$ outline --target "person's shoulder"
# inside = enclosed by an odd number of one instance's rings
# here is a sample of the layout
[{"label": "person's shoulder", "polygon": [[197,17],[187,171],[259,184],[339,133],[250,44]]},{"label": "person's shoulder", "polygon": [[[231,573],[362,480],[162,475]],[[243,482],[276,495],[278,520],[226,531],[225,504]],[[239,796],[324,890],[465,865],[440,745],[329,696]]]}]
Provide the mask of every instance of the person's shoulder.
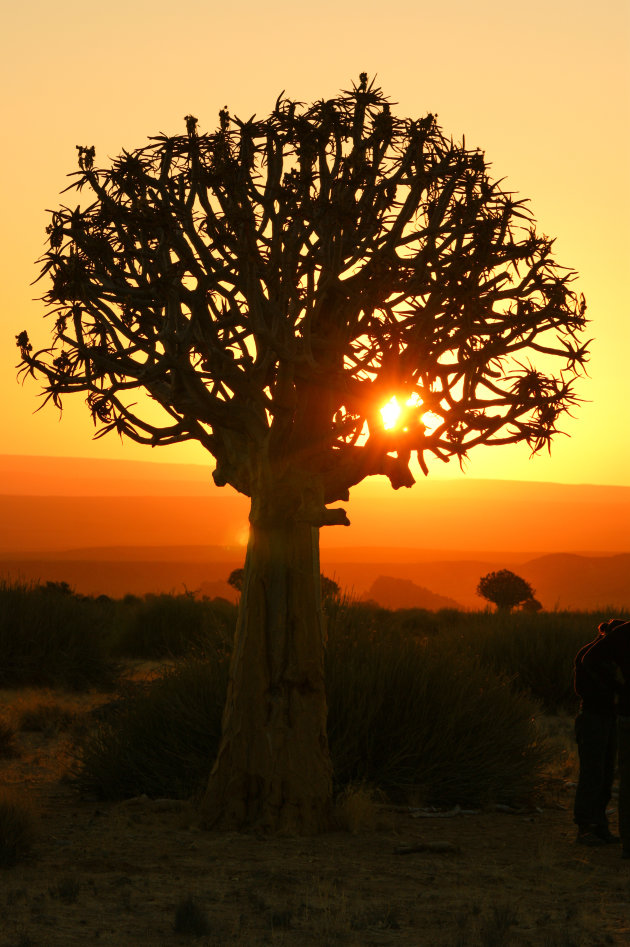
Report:
[{"label": "person's shoulder", "polygon": [[598,639],[589,642],[581,647],[575,656],[575,664],[578,665],[581,661],[583,657],[595,643]]},{"label": "person's shoulder", "polygon": [[608,632],[605,636],[605,640],[608,640],[612,643],[617,644],[630,645],[630,621],[628,621],[617,625]]},{"label": "person's shoulder", "polygon": [[602,635],[585,648],[579,659],[581,663],[587,662],[601,658],[610,653],[613,649],[614,643],[610,639],[610,635]]}]

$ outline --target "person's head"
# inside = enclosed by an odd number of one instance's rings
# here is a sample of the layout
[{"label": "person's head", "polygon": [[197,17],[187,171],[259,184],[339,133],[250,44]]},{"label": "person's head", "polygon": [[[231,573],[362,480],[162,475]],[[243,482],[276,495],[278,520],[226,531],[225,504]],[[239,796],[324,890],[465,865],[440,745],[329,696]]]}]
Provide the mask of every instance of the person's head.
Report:
[{"label": "person's head", "polygon": [[603,622],[598,625],[598,633],[601,635],[609,634],[608,633],[621,625],[626,624],[626,621],[619,619],[609,619]]}]

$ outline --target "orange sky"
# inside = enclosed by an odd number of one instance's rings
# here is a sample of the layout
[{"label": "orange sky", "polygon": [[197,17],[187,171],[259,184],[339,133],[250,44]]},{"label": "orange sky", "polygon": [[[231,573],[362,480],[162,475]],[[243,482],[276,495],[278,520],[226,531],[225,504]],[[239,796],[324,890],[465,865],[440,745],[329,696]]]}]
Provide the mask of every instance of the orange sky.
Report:
[{"label": "orange sky", "polygon": [[[1,452],[121,458],[200,463],[212,460],[201,448],[189,444],[156,452],[109,437],[94,443],[92,423],[82,401],[67,404],[62,422],[52,406],[35,416],[37,386],[15,384],[15,335],[26,327],[37,346],[47,340],[34,280],[47,220],[43,209],[57,206],[66,175],[76,168],[76,144],[96,145],[97,162],[144,143],[150,134],[182,132],[184,114],[198,115],[201,131],[213,130],[221,106],[242,117],[268,114],[280,92],[303,101],[336,95],[364,70],[378,74],[379,83],[395,103],[396,114],[418,117],[433,110],[448,134],[484,149],[503,185],[529,199],[541,231],[556,237],[555,258],[581,273],[577,288],[586,295],[594,342],[588,378],[579,386],[586,403],[563,426],[572,437],[557,439],[551,456],[530,460],[526,447],[473,450],[467,470],[470,477],[630,485],[630,414],[628,404],[630,193],[625,179],[630,167],[630,9],[626,0],[606,0],[598,4],[560,0],[531,0],[526,6],[498,0],[456,0],[442,6],[407,0],[389,7],[373,0],[343,3],[321,0],[312,9],[283,0],[260,5],[247,0],[230,4],[193,0],[182,6],[161,0],[111,0],[106,5],[32,0],[5,10],[0,48],[3,139],[1,165],[0,394],[3,405]],[[433,468],[435,476],[462,476],[455,464]]]}]

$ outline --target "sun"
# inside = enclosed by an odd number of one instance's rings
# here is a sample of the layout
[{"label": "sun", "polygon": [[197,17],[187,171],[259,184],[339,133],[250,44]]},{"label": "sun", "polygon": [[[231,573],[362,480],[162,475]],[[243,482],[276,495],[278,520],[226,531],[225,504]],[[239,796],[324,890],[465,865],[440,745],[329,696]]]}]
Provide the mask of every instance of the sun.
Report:
[{"label": "sun", "polygon": [[395,395],[392,397],[380,410],[383,422],[383,426],[386,430],[390,430],[396,427],[402,413],[402,409]]},{"label": "sun", "polygon": [[[391,431],[398,428],[405,432],[409,431],[416,424],[421,423],[424,433],[428,435],[433,433],[443,423],[443,417],[430,410],[420,414],[423,406],[420,396],[414,392],[402,406],[396,396],[392,396],[384,406],[380,408],[380,412],[384,429]],[[410,414],[409,409],[418,409],[418,415]]]}]

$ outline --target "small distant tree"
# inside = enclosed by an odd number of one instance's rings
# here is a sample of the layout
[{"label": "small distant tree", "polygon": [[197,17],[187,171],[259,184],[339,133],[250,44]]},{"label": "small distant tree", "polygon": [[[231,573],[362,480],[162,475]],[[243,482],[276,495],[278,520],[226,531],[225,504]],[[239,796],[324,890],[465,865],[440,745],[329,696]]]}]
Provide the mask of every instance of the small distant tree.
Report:
[{"label": "small distant tree", "polygon": [[322,573],[320,576],[322,600],[325,602],[338,599],[341,591],[339,584]]},{"label": "small distant tree", "polygon": [[531,613],[535,613],[542,610],[543,606],[539,600],[535,598],[531,598],[524,601],[520,606],[520,611]]},{"label": "small distant tree", "polygon": [[48,592],[55,592],[59,594],[69,596],[74,595],[74,591],[67,581],[50,581],[46,581],[44,586],[39,587]]},{"label": "small distant tree", "polygon": [[237,568],[232,571],[229,576],[227,581],[230,586],[240,593],[242,592],[244,577],[244,568]]},{"label": "small distant tree", "polygon": [[497,609],[509,611],[518,606],[523,606],[527,603],[532,603],[532,610],[537,610],[535,606],[541,607],[534,598],[534,590],[526,580],[509,570],[505,569],[495,572],[491,572],[481,578],[477,587],[477,594],[496,605]]},{"label": "small distant tree", "polygon": [[[17,336],[24,373],[43,378],[45,398],[61,408],[65,395],[84,395],[100,437],[111,431],[152,447],[196,439],[214,458],[213,480],[251,497],[249,544],[219,752],[211,774],[204,806],[208,823],[314,832],[329,823],[333,773],[327,744],[324,672],[325,627],[321,599],[319,529],[349,523],[345,510],[330,504],[348,501],[350,488],[372,474],[386,476],[394,489],[413,486],[412,455],[426,475],[430,458],[463,460],[475,446],[525,442],[535,452],[549,445],[563,413],[577,401],[572,384],[588,354],[578,340],[586,322],[584,300],[571,289],[574,273],[555,264],[550,238],[537,234],[527,206],[492,179],[483,153],[445,137],[433,114],[414,119],[396,117],[386,96],[362,73],[359,84],[331,99],[305,105],[280,95],[269,117],[242,120],[221,109],[217,130],[200,135],[196,116],[187,115],[185,134],[159,137],[99,169],[93,147],[79,146],[74,190],[87,198],[51,212],[43,271],[53,341],[37,352],[25,330]],[[397,405],[398,421],[385,423],[384,404]]]}]

